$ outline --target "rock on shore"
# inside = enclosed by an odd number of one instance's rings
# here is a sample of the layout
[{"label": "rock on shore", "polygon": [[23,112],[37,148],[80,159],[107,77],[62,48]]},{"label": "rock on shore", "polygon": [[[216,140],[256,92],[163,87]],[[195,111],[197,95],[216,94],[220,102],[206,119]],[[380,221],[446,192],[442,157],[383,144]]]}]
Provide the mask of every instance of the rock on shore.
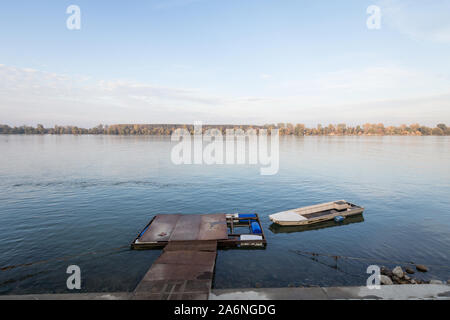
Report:
[{"label": "rock on shore", "polygon": [[392,271],[393,274],[400,279],[403,278],[404,274],[404,273],[401,267],[400,266],[396,266]]},{"label": "rock on shore", "polygon": [[428,268],[426,266],[422,265],[418,264],[420,265],[416,265],[416,269],[421,272],[427,272],[428,270]]},{"label": "rock on shore", "polygon": [[[380,268],[381,274],[380,282],[382,285],[403,284],[444,284],[444,281],[433,279],[435,280],[426,281],[418,279],[414,279],[406,274],[412,274],[415,272],[409,268],[405,268],[406,272],[404,272],[401,266],[396,266],[392,271],[384,266]],[[423,265],[416,265],[417,270],[423,272],[427,272],[428,268]],[[448,280],[446,284],[450,284],[450,280]]]},{"label": "rock on shore", "polygon": [[380,283],[383,285],[393,285],[393,283],[390,277],[383,275],[381,275],[380,278]]},{"label": "rock on shore", "polygon": [[407,267],[408,268],[405,268],[406,273],[410,274],[414,274],[416,272],[412,269]]}]

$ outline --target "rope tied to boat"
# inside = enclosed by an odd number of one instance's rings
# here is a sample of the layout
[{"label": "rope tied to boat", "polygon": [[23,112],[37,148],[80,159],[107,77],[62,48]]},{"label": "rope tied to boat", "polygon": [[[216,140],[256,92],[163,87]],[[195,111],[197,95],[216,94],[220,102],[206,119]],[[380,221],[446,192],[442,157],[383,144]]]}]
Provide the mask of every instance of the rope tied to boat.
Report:
[{"label": "rope tied to boat", "polygon": [[[299,255],[309,255],[315,257],[317,257],[321,256],[334,258],[337,261],[339,258],[344,259],[361,261],[374,262],[380,263],[393,264],[410,265],[415,266],[419,264],[411,261],[408,262],[404,261],[396,261],[381,259],[369,258],[359,257],[355,257],[342,255],[328,254],[324,253],[310,252],[299,250],[288,250],[295,253]],[[429,266],[436,268],[450,269],[450,266],[439,265],[427,264]]]}]

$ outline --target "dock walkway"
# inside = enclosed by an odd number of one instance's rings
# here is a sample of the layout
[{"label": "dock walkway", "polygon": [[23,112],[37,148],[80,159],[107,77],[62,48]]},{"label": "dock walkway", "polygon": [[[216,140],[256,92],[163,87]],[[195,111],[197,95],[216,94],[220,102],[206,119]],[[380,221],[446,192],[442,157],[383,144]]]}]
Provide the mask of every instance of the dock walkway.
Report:
[{"label": "dock walkway", "polygon": [[207,300],[212,286],[216,255],[217,257],[217,243],[214,239],[210,241],[183,241],[169,242],[162,254],[151,267],[137,287],[134,294],[135,299],[168,300]]},{"label": "dock walkway", "polygon": [[[156,215],[137,237],[132,244],[133,249],[148,249],[163,248],[163,253],[153,264],[135,290],[134,299],[182,300],[199,299],[207,299],[210,293],[213,282],[214,270],[218,247],[241,246],[257,246],[263,249],[266,242],[259,219],[257,214],[253,214],[240,216],[236,214],[229,215],[223,214],[193,214],[189,215],[175,214]],[[244,230],[244,234],[235,233],[239,227]]]},{"label": "dock walkway", "polygon": [[209,215],[158,215],[152,223],[152,227],[143,234],[142,241],[167,241],[162,254],[153,264],[135,290],[134,299],[179,300],[188,300],[207,299],[211,290],[217,253],[217,239],[228,239],[225,215],[219,214],[211,214]]}]

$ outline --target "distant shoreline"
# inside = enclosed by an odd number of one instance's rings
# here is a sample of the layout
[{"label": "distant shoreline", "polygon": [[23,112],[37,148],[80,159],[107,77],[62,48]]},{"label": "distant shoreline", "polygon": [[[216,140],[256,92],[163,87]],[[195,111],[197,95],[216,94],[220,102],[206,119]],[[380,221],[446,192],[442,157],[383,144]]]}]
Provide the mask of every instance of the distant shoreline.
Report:
[{"label": "distant shoreline", "polygon": [[[269,134],[272,129],[278,129],[280,136],[287,136],[291,135],[298,136],[450,136],[450,127],[442,123],[433,128],[416,124],[385,127],[383,124],[368,124],[353,126],[348,126],[345,124],[330,124],[326,126],[318,125],[314,128],[308,128],[302,124],[279,123],[277,124],[255,125],[202,125],[203,132],[209,129],[218,129],[224,136],[227,130],[242,130],[246,131],[252,129],[258,131],[263,129],[268,130]],[[89,135],[152,136],[169,136],[178,129],[183,129],[188,130],[192,135],[194,132],[194,125],[180,124],[125,124],[101,125],[91,128],[82,128],[75,126],[56,126],[52,128],[47,128],[39,124],[35,127],[29,126],[12,127],[7,125],[0,125],[0,134],[25,135]]]}]

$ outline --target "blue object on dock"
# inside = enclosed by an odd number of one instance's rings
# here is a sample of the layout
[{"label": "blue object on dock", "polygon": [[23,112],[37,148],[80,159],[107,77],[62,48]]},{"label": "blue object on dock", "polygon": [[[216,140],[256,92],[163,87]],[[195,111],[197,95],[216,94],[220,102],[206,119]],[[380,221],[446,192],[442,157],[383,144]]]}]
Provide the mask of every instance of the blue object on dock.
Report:
[{"label": "blue object on dock", "polygon": [[138,238],[140,238],[147,230],[150,226],[149,224],[139,235]]},{"label": "blue object on dock", "polygon": [[[238,214],[238,217],[241,218],[256,218],[256,214]],[[242,220],[239,222],[245,223],[249,222],[249,220]]]},{"label": "blue object on dock", "polygon": [[337,222],[343,222],[345,218],[342,216],[336,216],[335,218],[334,216],[334,221]]},{"label": "blue object on dock", "polygon": [[262,231],[260,226],[258,222],[253,222],[251,223],[252,233],[257,234],[262,234]]}]

